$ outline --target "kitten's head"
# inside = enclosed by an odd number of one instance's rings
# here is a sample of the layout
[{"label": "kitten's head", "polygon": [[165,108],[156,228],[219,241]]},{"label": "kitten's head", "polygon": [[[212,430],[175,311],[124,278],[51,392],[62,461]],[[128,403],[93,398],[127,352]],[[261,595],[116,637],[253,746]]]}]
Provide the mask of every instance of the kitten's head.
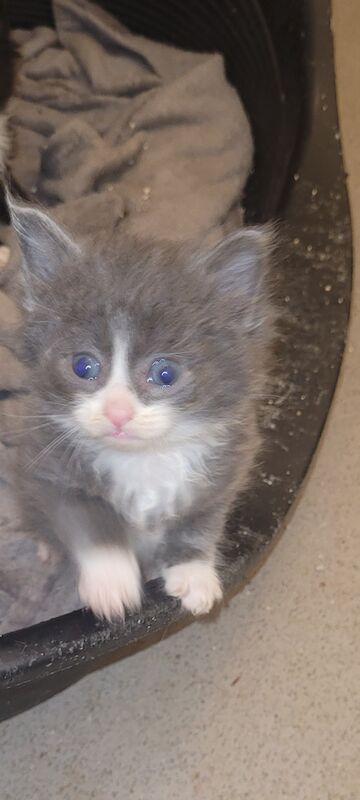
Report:
[{"label": "kitten's head", "polygon": [[78,244],[45,213],[36,208],[12,204],[11,211],[23,255],[25,326],[25,351],[30,370],[31,387],[56,425],[72,434],[76,441],[123,449],[165,448],[196,437],[209,442],[223,437],[237,418],[244,425],[249,401],[256,396],[263,369],[263,358],[268,342],[272,315],[266,279],[270,231],[260,228],[242,229],[204,254],[172,244],[141,243],[115,232],[110,240],[94,238]]}]

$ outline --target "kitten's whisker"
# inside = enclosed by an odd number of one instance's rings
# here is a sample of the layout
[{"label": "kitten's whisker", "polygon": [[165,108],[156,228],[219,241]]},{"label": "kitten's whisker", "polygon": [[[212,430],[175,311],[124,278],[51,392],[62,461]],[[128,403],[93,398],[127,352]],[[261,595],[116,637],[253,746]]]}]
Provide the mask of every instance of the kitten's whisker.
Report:
[{"label": "kitten's whisker", "polygon": [[48,319],[50,320],[42,320],[30,321],[25,324],[28,326],[33,326],[41,324],[51,324],[53,321],[53,319]]},{"label": "kitten's whisker", "polygon": [[50,445],[43,449],[26,467],[27,470],[38,464],[41,459],[46,455],[48,455],[54,451],[67,437],[66,435],[62,435],[62,436],[57,438],[57,439],[52,441]]},{"label": "kitten's whisker", "polygon": [[56,419],[62,418],[63,415],[59,414],[50,414],[28,415],[16,414],[5,412],[0,412],[0,416],[13,417],[13,418],[26,419],[36,419],[43,418],[51,420]]},{"label": "kitten's whisker", "polygon": [[15,430],[6,430],[0,431],[0,436],[9,435],[20,435],[41,429],[49,427],[52,423],[44,423],[44,424],[28,428]]},{"label": "kitten's whisker", "polygon": [[[73,448],[72,452],[70,452],[70,453],[67,465],[68,470],[70,470],[71,461],[76,459],[77,455],[80,451],[81,443],[81,438],[79,434],[77,434]],[[65,456],[67,452],[68,447],[65,451]],[[69,443],[73,445],[73,442]]]},{"label": "kitten's whisker", "polygon": [[64,407],[68,407],[69,405],[69,400],[68,402],[64,402],[60,401],[57,395],[53,393],[49,392],[47,396],[48,399],[51,404]]},{"label": "kitten's whisker", "polygon": [[40,308],[43,309],[48,312],[51,316],[52,320],[57,319],[58,319],[57,315],[54,315],[54,310],[48,307],[44,304],[39,301],[36,301],[34,305],[36,308]]},{"label": "kitten's whisker", "polygon": [[73,435],[76,430],[75,428],[69,430],[62,433],[54,439],[44,448],[37,455],[26,467],[26,469],[29,469],[36,464],[47,454],[51,452],[65,440],[69,437]]}]

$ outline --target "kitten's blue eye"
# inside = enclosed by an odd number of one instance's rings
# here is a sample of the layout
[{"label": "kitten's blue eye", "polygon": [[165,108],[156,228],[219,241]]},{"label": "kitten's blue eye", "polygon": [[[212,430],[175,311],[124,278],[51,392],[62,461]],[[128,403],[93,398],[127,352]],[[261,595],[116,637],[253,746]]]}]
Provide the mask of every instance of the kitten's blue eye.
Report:
[{"label": "kitten's blue eye", "polygon": [[95,380],[100,373],[101,369],[100,363],[93,355],[85,353],[81,353],[74,355],[72,364],[74,373],[80,378],[88,380]]},{"label": "kitten's blue eye", "polygon": [[162,358],[153,362],[148,373],[147,382],[150,383],[165,386],[171,385],[176,381],[178,374],[178,369],[174,362],[164,358]]}]

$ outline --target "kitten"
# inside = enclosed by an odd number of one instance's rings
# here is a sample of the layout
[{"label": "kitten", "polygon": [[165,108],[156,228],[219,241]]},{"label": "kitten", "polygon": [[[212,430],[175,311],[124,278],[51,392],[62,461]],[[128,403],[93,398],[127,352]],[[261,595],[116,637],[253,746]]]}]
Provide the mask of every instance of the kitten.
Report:
[{"label": "kitten", "polygon": [[18,483],[27,524],[59,540],[78,565],[80,598],[98,615],[111,619],[141,606],[142,580],[162,576],[167,594],[180,598],[184,608],[195,614],[205,614],[223,596],[218,571],[218,548],[227,514],[239,490],[245,489],[260,444],[256,416],[258,402],[263,392],[273,315],[267,280],[270,234],[267,228],[243,228],[205,253],[172,244],[141,243],[116,230],[110,238],[103,235],[77,242],[41,209],[11,202],[11,215],[23,255],[23,358],[29,369],[29,428],[21,447]]}]

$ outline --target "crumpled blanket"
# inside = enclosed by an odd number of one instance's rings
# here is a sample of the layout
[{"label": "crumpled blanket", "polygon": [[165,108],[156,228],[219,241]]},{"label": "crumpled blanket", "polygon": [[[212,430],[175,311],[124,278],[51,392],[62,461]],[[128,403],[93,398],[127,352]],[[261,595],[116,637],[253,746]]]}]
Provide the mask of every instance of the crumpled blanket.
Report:
[{"label": "crumpled blanket", "polygon": [[118,217],[139,235],[174,239],[204,237],[210,233],[219,238],[222,224],[231,209],[238,207],[252,163],[252,140],[248,121],[236,92],[225,80],[223,58],[218,54],[189,53],[132,34],[99,7],[83,0],[53,0],[56,30],[41,27],[31,31],[14,33],[22,56],[15,97],[10,101],[9,112],[16,131],[17,151],[12,168],[18,183],[46,205],[64,204],[61,214],[74,229],[107,225]]},{"label": "crumpled blanket", "polygon": [[[190,53],[133,34],[100,7],[85,0],[53,0],[55,29],[39,27],[31,31],[15,31],[13,35],[21,54],[15,93],[7,107],[16,142],[11,167],[16,182],[37,201],[50,208],[77,235],[92,229],[120,225],[138,235],[179,240],[195,239],[209,242],[220,238],[226,229],[242,222],[241,197],[251,168],[253,149],[250,128],[238,95],[226,80],[221,55]],[[21,418],[22,391],[26,390],[26,377],[13,355],[0,346],[0,634],[79,608],[74,569],[60,554],[46,553],[40,541],[22,530],[11,488],[11,463],[27,421]],[[6,292],[18,255],[14,246],[9,268],[0,273],[0,314],[2,323],[14,324],[17,319],[16,306]],[[2,240],[13,242],[6,231]]]}]

